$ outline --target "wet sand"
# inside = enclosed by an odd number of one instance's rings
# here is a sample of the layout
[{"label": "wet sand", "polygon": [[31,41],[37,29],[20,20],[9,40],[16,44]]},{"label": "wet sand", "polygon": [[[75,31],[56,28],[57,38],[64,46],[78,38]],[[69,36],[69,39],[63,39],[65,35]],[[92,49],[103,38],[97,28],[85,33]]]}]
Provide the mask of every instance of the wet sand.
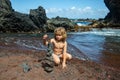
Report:
[{"label": "wet sand", "polygon": [[[120,70],[109,67],[95,63],[91,61],[85,61],[75,58],[67,62],[67,67],[66,69],[62,69],[61,65],[57,66],[54,66],[54,70],[50,73],[47,73],[43,68],[41,62],[38,62],[39,58],[41,58],[45,57],[45,53],[47,52],[41,50],[41,51],[34,50],[22,48],[13,44],[8,44],[0,43],[2,46],[0,49],[0,80],[119,80],[120,78]],[[23,72],[23,69],[21,65],[25,62],[29,63],[28,64],[31,68],[29,72]]]}]

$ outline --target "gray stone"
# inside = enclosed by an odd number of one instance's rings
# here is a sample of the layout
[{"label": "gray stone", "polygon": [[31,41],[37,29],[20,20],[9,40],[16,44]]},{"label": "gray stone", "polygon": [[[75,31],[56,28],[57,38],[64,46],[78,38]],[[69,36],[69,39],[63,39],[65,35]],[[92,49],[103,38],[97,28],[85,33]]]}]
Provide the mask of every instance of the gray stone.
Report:
[{"label": "gray stone", "polygon": [[25,73],[31,70],[31,67],[28,65],[29,64],[24,62],[22,65],[23,70]]}]

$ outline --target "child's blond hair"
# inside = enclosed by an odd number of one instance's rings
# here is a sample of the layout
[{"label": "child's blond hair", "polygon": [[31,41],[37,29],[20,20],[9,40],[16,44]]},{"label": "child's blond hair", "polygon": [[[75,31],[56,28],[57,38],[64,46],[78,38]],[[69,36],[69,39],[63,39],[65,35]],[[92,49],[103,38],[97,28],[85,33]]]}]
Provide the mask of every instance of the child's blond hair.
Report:
[{"label": "child's blond hair", "polygon": [[[64,27],[59,27],[55,29],[54,32],[55,36],[58,35],[62,35],[63,38],[62,39],[63,42],[65,42],[67,35],[66,31]],[[56,37],[55,38],[56,40]]]}]

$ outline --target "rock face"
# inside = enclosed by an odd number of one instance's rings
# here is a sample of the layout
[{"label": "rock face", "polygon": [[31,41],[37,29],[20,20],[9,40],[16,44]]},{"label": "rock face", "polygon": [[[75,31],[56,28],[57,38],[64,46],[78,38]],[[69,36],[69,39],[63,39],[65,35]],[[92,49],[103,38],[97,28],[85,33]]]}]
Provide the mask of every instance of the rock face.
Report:
[{"label": "rock face", "polygon": [[30,11],[30,15],[29,15],[31,20],[35,23],[37,27],[42,28],[43,31],[43,27],[46,22],[47,18],[46,16],[45,9],[42,8],[44,7],[39,6],[38,9],[31,9]]},{"label": "rock face", "polygon": [[31,9],[30,14],[25,14],[14,11],[14,9],[12,8],[10,0],[0,0],[0,32],[27,32],[36,30],[40,30],[44,29],[42,27],[46,22],[46,18],[47,20],[45,12],[46,11],[42,8],[44,7],[38,7],[38,9],[32,10]]},{"label": "rock face", "polygon": [[57,16],[58,17],[47,20],[47,26],[45,26],[45,31],[51,32],[52,31],[57,27],[61,27],[60,26],[65,28],[67,31],[71,31],[71,29],[73,29],[75,25],[75,23],[70,20],[70,19]]},{"label": "rock face", "polygon": [[0,11],[12,11],[13,10],[11,6],[11,4],[9,0],[0,0]]},{"label": "rock face", "polygon": [[105,5],[106,5],[110,12],[109,12],[105,18],[106,21],[113,23],[120,23],[120,0],[104,0]]}]

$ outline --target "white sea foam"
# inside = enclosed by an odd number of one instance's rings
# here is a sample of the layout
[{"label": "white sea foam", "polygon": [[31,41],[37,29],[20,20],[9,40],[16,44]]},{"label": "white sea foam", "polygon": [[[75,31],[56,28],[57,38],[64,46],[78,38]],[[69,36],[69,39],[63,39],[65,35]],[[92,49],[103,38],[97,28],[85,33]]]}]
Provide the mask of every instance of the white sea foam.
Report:
[{"label": "white sea foam", "polygon": [[81,32],[72,32],[67,34],[77,34],[75,35],[80,34],[92,34],[106,36],[120,36],[120,29],[104,29],[100,30],[96,29],[91,30],[93,31]]}]

